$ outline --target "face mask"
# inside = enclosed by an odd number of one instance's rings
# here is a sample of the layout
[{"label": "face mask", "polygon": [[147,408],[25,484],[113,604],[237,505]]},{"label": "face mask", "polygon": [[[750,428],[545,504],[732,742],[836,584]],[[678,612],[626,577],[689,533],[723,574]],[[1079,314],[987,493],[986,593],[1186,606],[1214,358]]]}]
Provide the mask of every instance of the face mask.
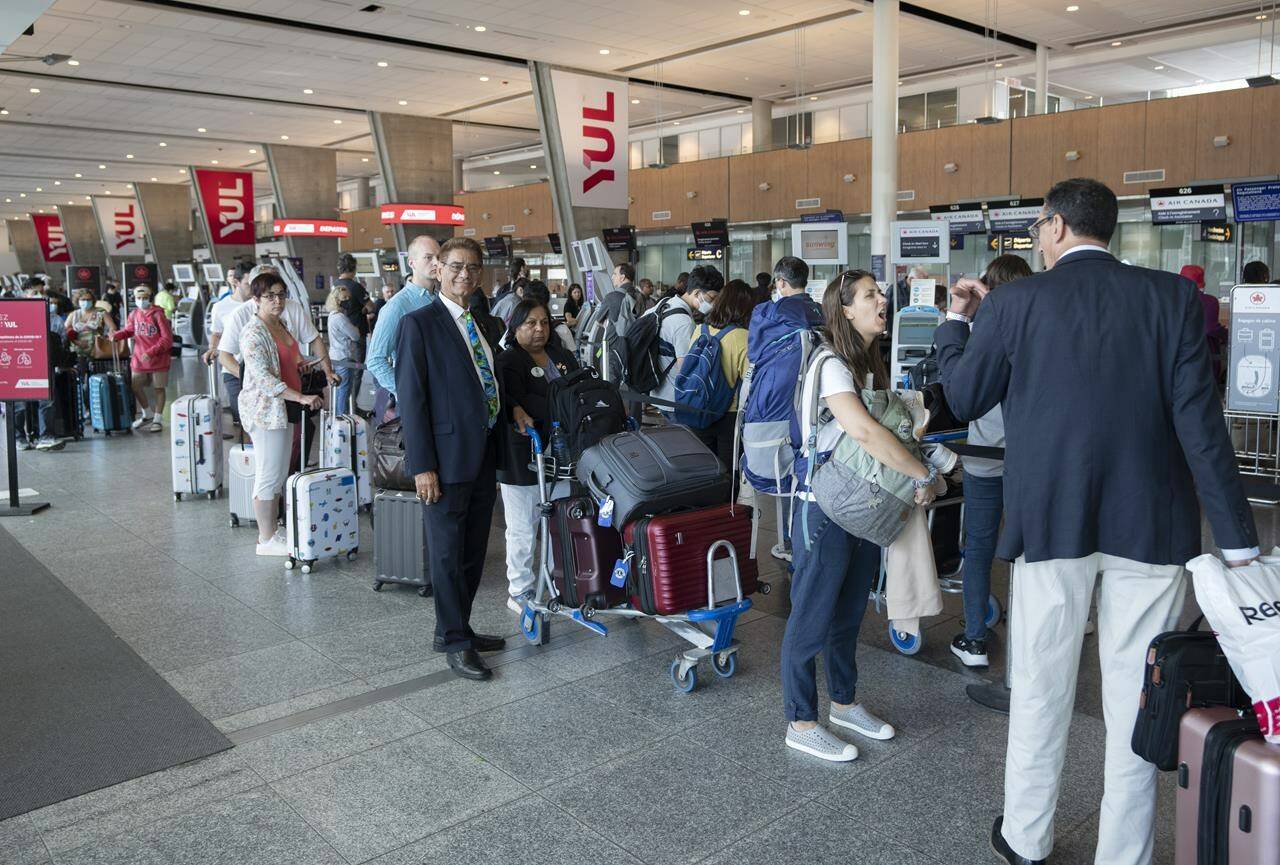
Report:
[{"label": "face mask", "polygon": [[48,304],[50,310],[56,313],[57,307],[57,303],[55,302],[51,302]]},{"label": "face mask", "polygon": [[149,299],[141,298],[136,299],[137,306],[141,309],[147,309],[152,305],[152,301]]},{"label": "face mask", "polygon": [[89,311],[93,306],[93,302],[88,300],[82,300],[78,302],[78,304],[80,309],[84,311]]},{"label": "face mask", "polygon": [[712,309],[712,303],[704,300],[699,305],[699,310],[703,315],[708,314]]}]

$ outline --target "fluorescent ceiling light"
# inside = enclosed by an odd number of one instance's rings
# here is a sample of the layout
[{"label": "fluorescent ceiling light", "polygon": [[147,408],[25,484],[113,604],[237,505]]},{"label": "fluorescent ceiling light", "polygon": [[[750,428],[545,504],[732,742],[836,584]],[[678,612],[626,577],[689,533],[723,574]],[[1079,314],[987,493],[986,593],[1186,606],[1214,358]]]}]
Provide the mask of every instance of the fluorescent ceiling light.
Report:
[{"label": "fluorescent ceiling light", "polygon": [[607,55],[610,54],[610,49],[606,48],[603,48],[599,49],[599,54],[603,55]]},{"label": "fluorescent ceiling light", "polygon": [[473,28],[475,32],[486,32],[487,27],[483,25],[477,25]]},{"label": "fluorescent ceiling light", "polygon": [[379,61],[375,64],[381,68],[385,68],[389,66],[389,63],[386,61]]},{"label": "fluorescent ceiling light", "polygon": [[301,91],[305,95],[314,95],[314,90],[310,88],[306,88]]}]

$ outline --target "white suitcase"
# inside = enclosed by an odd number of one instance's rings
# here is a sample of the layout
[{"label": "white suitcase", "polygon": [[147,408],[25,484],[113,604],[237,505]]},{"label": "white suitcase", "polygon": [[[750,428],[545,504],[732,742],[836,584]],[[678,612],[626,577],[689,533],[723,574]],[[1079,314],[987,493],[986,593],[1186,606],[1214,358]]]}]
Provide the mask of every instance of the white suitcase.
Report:
[{"label": "white suitcase", "polygon": [[322,412],[321,431],[320,466],[326,468],[345,468],[351,470],[355,478],[359,508],[372,506],[373,496],[369,463],[369,449],[370,433],[368,421],[353,413],[339,415],[331,412]]},{"label": "white suitcase", "polygon": [[176,500],[180,501],[183,495],[205,494],[215,499],[222,484],[223,473],[222,440],[222,408],[214,395],[216,383],[211,368],[208,394],[182,396],[175,400],[171,409],[170,426],[173,492]]},{"label": "white suitcase", "polygon": [[[298,472],[287,479],[285,490],[286,543],[290,553],[285,565],[287,570],[299,565],[303,573],[309,573],[317,560],[344,556],[353,560],[358,552],[359,540],[358,497],[355,475],[348,468],[317,468]],[[304,433],[302,453],[307,453]]]},{"label": "white suitcase", "polygon": [[230,526],[237,527],[243,522],[257,524],[253,504],[253,491],[255,483],[256,467],[255,455],[251,442],[232,447],[229,451],[226,463],[227,488],[230,514]]}]

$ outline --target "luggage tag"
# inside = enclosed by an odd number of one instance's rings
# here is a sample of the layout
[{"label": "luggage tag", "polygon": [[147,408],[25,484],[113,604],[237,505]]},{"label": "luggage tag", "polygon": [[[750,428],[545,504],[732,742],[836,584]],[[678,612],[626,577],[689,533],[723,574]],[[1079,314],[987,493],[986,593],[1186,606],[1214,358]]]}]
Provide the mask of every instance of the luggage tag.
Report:
[{"label": "luggage tag", "polygon": [[607,496],[605,499],[599,502],[599,510],[597,524],[601,527],[611,527],[612,525],[615,504],[612,496]]},{"label": "luggage tag", "polygon": [[627,552],[623,559],[616,560],[610,579],[610,583],[615,587],[620,588],[624,588],[628,579],[630,570],[630,561],[633,555],[631,552]]}]

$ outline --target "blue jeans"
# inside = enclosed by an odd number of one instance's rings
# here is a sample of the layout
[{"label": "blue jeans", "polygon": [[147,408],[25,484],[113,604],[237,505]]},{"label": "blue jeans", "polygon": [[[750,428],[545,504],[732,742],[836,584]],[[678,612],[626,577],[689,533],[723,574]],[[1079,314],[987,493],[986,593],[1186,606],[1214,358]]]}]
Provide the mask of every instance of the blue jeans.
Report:
[{"label": "blue jeans", "polygon": [[358,394],[363,370],[343,367],[337,370],[342,380],[335,388],[335,414],[347,414],[350,410],[349,400],[352,394]]},{"label": "blue jeans", "polygon": [[815,503],[808,503],[808,549],[802,526],[804,501],[796,500],[792,527],[794,570],[791,586],[791,608],[781,648],[781,670],[785,713],[788,721],[817,721],[817,706],[815,657],[822,650],[831,700],[841,704],[853,704],[857,681],[855,654],[859,631],[871,591],[879,575],[882,548],[851,535],[829,520]]},{"label": "blue jeans", "polygon": [[963,476],[964,508],[964,532],[963,601],[966,638],[982,640],[987,638],[986,617],[990,593],[991,571],[1003,509],[1003,477],[988,478],[975,476],[966,471]]},{"label": "blue jeans", "polygon": [[31,441],[51,435],[54,417],[54,405],[52,400],[43,400],[39,401],[22,401],[13,403],[14,409],[14,429],[18,440],[25,438]]}]

